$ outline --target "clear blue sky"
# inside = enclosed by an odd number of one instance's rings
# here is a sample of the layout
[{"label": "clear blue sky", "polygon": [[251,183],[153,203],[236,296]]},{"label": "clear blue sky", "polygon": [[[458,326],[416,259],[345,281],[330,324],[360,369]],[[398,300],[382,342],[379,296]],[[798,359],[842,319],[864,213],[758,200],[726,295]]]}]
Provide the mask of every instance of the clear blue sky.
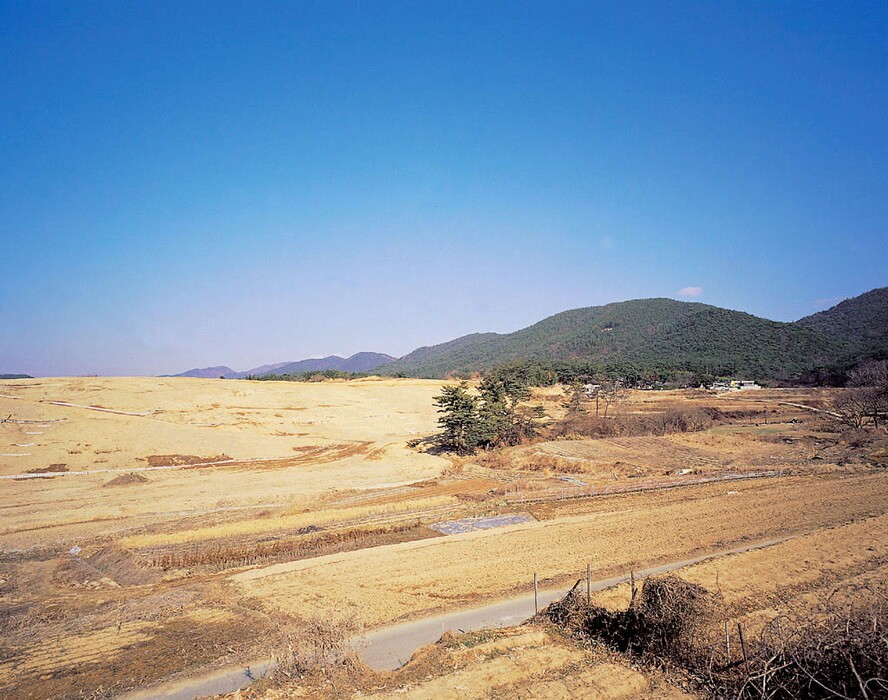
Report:
[{"label": "clear blue sky", "polygon": [[888,282],[888,12],[884,0],[769,2],[332,2],[0,2],[0,370],[37,374],[157,374],[222,363],[239,370],[270,362],[370,350],[398,354],[474,331],[513,331],[564,309],[656,295],[692,299],[790,321]]}]

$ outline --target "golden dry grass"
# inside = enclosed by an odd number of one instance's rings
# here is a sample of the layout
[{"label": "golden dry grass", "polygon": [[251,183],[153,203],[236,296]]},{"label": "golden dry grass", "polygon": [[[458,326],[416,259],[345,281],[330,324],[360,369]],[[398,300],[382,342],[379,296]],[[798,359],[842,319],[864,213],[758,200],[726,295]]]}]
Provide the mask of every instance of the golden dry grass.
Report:
[{"label": "golden dry grass", "polygon": [[[768,415],[767,425],[747,416],[705,432],[656,438],[542,441],[475,460],[452,460],[406,447],[408,441],[436,432],[438,381],[374,380],[314,384],[142,378],[72,378],[0,383],[0,414],[43,423],[3,423],[0,444],[0,455],[0,476],[51,468],[52,478],[1,482],[4,489],[0,551],[0,602],[10,613],[0,651],[19,659],[33,651],[38,664],[0,690],[22,697],[47,697],[90,692],[107,652],[123,670],[117,677],[148,679],[224,656],[247,627],[259,639],[269,620],[284,614],[321,617],[337,612],[371,625],[467,606],[526,590],[535,571],[546,586],[570,585],[590,561],[596,575],[608,575],[755,540],[867,521],[878,524],[888,509],[888,486],[882,472],[870,473],[859,459],[846,468],[835,462],[841,450],[821,444],[834,439],[805,412],[779,403],[822,400],[815,392],[767,391],[718,398],[696,392],[630,392],[625,409],[637,413],[717,403],[724,411]],[[551,639],[485,646],[479,669],[425,686],[417,679],[388,690],[431,696],[453,683],[470,682],[526,697],[592,696],[613,670],[615,689],[625,673],[573,658],[563,665]],[[629,482],[637,469],[654,476],[690,464],[703,471],[755,469],[777,463],[808,475],[585,500],[509,505],[515,491],[549,493],[573,488],[559,474]],[[847,527],[843,534],[786,549],[784,578],[814,590],[830,577],[881,577],[883,568],[863,569],[883,552],[888,532]],[[464,535],[422,540],[423,523],[464,515],[495,514],[529,508],[542,522]],[[734,581],[739,601],[771,595],[760,584],[776,569],[773,561],[749,557]],[[356,532],[355,541],[311,548],[284,545]],[[524,656],[532,672],[521,675],[496,655]],[[154,601],[123,620],[117,640],[115,615],[142,600]],[[559,412],[559,388],[539,393],[553,416]],[[852,536],[880,541],[872,552],[844,541]],[[211,567],[192,555],[218,553]],[[261,561],[265,565],[233,575],[232,569]],[[74,543],[84,548],[78,559],[64,554]],[[409,532],[377,533],[410,522]],[[198,464],[225,455],[233,462]],[[330,533],[298,534],[314,526]]]},{"label": "golden dry grass", "polygon": [[320,527],[348,524],[370,518],[408,513],[422,514],[428,511],[457,505],[457,499],[447,496],[435,496],[385,504],[332,509],[275,515],[260,519],[242,520],[209,527],[160,533],[148,533],[120,538],[117,543],[124,548],[136,548],[197,542],[215,539],[238,537],[254,534],[294,530],[311,526]]},{"label": "golden dry grass", "polygon": [[[687,559],[702,551],[725,549],[735,544],[833,525],[888,510],[888,481],[880,475],[841,479],[782,479],[751,484],[701,487],[684,498],[672,494],[626,497],[584,505],[592,512],[569,516],[563,514],[553,520],[336,555],[260,568],[231,577],[248,595],[261,597],[269,607],[293,612],[307,608],[350,610],[369,626],[464,605],[526,589],[535,571],[547,586],[563,585],[584,571],[587,561],[601,577],[656,563]],[[340,581],[356,582],[347,588],[336,584]]]},{"label": "golden dry grass", "polygon": [[[139,378],[69,378],[0,383],[0,400],[0,414],[19,420],[58,421],[42,423],[5,423],[0,431],[0,454],[20,454],[25,456],[0,457],[0,475],[14,475],[63,463],[68,472],[86,471],[90,473],[24,481],[5,481],[4,516],[0,529],[0,548],[74,544],[96,536],[175,520],[187,514],[208,516],[237,509],[284,508],[297,498],[312,500],[341,489],[366,489],[435,478],[448,464],[447,460],[406,448],[407,440],[434,432],[437,418],[431,398],[440,390],[440,381],[390,380],[308,384],[301,383]],[[278,462],[263,462],[140,471],[162,455],[192,455],[190,460],[225,455],[237,460],[285,458]],[[107,490],[98,488],[115,477],[133,472],[144,475],[150,481]],[[55,399],[86,406],[92,404],[145,415],[122,415],[47,403]]]}]

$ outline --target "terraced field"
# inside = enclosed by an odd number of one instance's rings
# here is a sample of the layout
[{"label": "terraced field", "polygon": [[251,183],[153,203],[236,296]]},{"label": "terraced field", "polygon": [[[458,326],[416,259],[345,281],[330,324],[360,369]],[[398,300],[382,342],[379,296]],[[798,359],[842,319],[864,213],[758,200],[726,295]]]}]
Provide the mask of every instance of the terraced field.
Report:
[{"label": "terraced field", "polygon": [[[345,618],[370,627],[479,605],[528,591],[534,572],[544,588],[568,586],[590,566],[598,579],[763,539],[802,535],[798,550],[785,549],[786,578],[813,592],[844,578],[882,582],[888,487],[877,456],[885,451],[884,437],[839,434],[821,415],[798,405],[823,403],[819,393],[771,390],[723,397],[701,392],[633,392],[622,410],[638,415],[685,406],[723,416],[702,432],[652,436],[545,440],[469,458],[446,457],[407,444],[436,431],[435,396],[441,383],[411,380],[369,380],[312,384],[207,380],[76,378],[8,381],[0,384],[0,513],[0,696],[22,698],[111,697],[136,688],[278,653],[283,631]],[[431,698],[449,683],[468,683],[479,691],[559,697],[612,686],[652,697],[678,697],[666,681],[634,672],[618,659],[588,655],[539,630],[529,638],[518,632],[424,652],[425,663],[385,677],[362,671],[343,686],[370,695],[396,692]],[[766,577],[778,567],[761,553],[736,580],[738,617],[757,612],[741,601],[757,597],[776,606]],[[548,387],[535,397],[555,420],[563,413],[561,389]],[[460,534],[467,527],[436,527],[441,522],[486,523],[499,526]],[[457,675],[435,682],[445,666]],[[866,538],[877,543],[869,550],[854,544]],[[305,692],[330,696],[306,681]],[[701,582],[715,570],[700,567]],[[499,658],[511,653],[518,666]]]}]

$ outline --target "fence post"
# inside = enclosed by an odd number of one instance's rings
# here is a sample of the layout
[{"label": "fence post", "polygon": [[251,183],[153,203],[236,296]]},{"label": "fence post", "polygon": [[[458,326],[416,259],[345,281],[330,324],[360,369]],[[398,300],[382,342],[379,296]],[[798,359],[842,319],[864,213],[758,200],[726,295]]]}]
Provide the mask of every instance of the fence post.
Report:
[{"label": "fence post", "polygon": [[730,661],[730,643],[729,624],[728,620],[725,620],[724,627],[725,641],[726,649],[726,653],[728,664]]},{"label": "fence post", "polygon": [[538,579],[536,571],[533,576],[534,600],[535,614],[538,614]]},{"label": "fence post", "polygon": [[591,603],[591,564],[587,562],[586,575],[586,584],[587,604]]},{"label": "fence post", "polygon": [[748,659],[745,641],[743,631],[742,624],[738,622],[737,625],[739,640],[744,661],[744,667],[748,670],[749,661]]},{"label": "fence post", "polygon": [[637,591],[634,574],[634,571],[630,571],[630,586],[631,590],[630,599],[630,607],[633,605],[637,594]]}]

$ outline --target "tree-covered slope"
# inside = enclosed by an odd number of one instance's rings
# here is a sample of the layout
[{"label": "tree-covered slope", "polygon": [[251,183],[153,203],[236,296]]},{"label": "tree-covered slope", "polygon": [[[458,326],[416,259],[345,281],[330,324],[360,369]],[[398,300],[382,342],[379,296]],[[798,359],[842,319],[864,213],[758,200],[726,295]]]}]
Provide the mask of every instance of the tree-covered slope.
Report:
[{"label": "tree-covered slope", "polygon": [[814,330],[828,336],[844,341],[848,346],[850,362],[860,357],[874,357],[881,359],[888,357],[888,287],[875,289],[853,298],[845,300],[830,309],[805,317],[796,322],[800,326]]},{"label": "tree-covered slope", "polygon": [[386,373],[400,372],[408,375],[434,377],[482,370],[509,362],[533,360],[564,361],[572,360],[604,364],[634,363],[640,367],[686,369],[721,374],[740,374],[754,378],[789,376],[831,361],[845,350],[842,342],[808,327],[766,320],[744,313],[702,304],[664,299],[643,299],[566,311],[547,318],[527,328],[508,334],[479,334],[466,336],[444,344],[415,351],[386,367]]}]

